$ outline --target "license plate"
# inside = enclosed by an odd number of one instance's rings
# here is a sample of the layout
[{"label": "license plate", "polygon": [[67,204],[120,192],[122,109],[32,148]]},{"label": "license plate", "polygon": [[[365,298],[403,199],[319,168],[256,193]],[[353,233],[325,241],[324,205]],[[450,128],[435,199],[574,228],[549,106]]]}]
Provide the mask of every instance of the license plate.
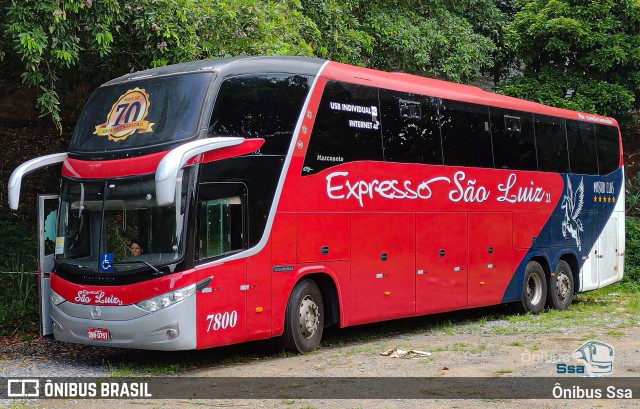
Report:
[{"label": "license plate", "polygon": [[97,340],[108,341],[109,339],[109,331],[108,329],[100,328],[87,328],[87,331],[88,339],[93,340]]}]

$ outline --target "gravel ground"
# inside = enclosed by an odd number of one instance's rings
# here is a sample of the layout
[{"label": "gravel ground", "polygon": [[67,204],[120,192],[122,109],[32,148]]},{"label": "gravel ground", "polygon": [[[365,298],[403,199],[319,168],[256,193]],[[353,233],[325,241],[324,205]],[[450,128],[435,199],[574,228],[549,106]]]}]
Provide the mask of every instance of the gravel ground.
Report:
[{"label": "gravel ground", "polygon": [[[0,347],[0,377],[174,375],[178,376],[243,377],[261,376],[266,377],[346,377],[378,376],[383,377],[442,377],[555,376],[554,356],[570,354],[588,339],[597,339],[613,346],[616,350],[614,376],[640,376],[640,324],[619,328],[615,320],[596,327],[582,323],[573,326],[570,321],[558,323],[560,330],[549,333],[521,330],[532,324],[501,319],[477,321],[458,318],[462,312],[433,317],[424,317],[329,331],[319,350],[303,356],[282,353],[273,341],[256,342],[208,350],[171,353],[100,348],[60,343],[50,338],[42,338]],[[634,402],[615,400],[581,401],[531,400],[506,401],[418,400],[296,400],[292,399],[270,400],[128,400],[127,405],[143,408],[230,407],[301,408],[406,408],[423,406],[436,407],[512,407],[516,404],[523,407],[598,407],[611,408],[638,407]],[[2,401],[0,406],[9,407],[110,408],[121,408],[124,402],[115,400],[45,400],[41,401]],[[430,352],[431,356],[399,359],[379,355],[389,348],[412,349]],[[513,335],[496,335],[496,328],[503,332],[513,329]],[[486,315],[488,310],[479,310],[477,317]],[[455,322],[450,325],[443,325],[451,320]]]}]

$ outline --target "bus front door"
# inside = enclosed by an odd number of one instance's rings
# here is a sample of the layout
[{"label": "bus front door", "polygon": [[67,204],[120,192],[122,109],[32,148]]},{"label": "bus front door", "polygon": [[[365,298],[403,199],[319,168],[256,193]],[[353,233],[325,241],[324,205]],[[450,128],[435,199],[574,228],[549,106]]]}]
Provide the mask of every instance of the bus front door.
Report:
[{"label": "bus front door", "polygon": [[42,336],[52,334],[52,327],[50,315],[50,275],[54,265],[54,259],[56,251],[56,233],[58,206],[58,196],[54,195],[38,195],[38,282],[39,302],[40,324],[40,332]]}]

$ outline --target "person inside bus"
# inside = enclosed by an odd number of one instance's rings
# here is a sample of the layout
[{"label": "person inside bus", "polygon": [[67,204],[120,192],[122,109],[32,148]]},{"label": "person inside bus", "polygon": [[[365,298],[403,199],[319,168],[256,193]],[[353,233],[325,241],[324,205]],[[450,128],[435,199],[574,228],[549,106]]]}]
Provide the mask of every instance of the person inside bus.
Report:
[{"label": "person inside bus", "polygon": [[130,244],[131,255],[133,256],[137,256],[142,254],[144,250],[137,240],[132,240]]}]

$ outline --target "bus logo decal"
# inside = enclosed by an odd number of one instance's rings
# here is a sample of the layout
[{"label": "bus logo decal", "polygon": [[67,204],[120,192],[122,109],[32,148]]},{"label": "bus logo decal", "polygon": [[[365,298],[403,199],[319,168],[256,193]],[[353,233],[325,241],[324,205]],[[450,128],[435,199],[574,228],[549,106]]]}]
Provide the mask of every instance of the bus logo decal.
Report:
[{"label": "bus logo decal", "polygon": [[584,231],[581,220],[578,218],[582,210],[584,202],[584,186],[582,178],[579,185],[574,194],[571,182],[567,175],[567,191],[563,198],[561,209],[565,209],[565,215],[562,224],[562,233],[566,238],[567,232],[574,238],[579,251],[581,251],[581,247],[580,232]]},{"label": "bus logo decal", "polygon": [[[353,181],[348,179],[349,171],[337,171],[326,175],[326,195],[333,200],[354,198],[362,208],[366,198],[373,200],[378,197],[386,199],[429,199],[434,195],[431,185],[437,182],[444,182],[448,185],[454,185],[448,192],[448,200],[453,203],[482,203],[488,201],[492,196],[490,188],[478,182],[478,179],[470,178],[462,171],[457,171],[452,178],[445,176],[438,176],[417,182],[410,180],[399,180],[395,179],[379,180],[375,179],[370,181],[360,180]],[[492,199],[500,203],[551,203],[551,194],[542,187],[536,185],[533,181],[529,181],[529,186],[517,185],[517,176],[512,172],[504,183],[497,183],[497,189],[501,194]],[[580,207],[577,211],[576,216],[581,212],[583,191],[580,197]]]},{"label": "bus logo decal", "polygon": [[94,306],[91,311],[91,316],[95,319],[100,319],[101,317],[102,312],[100,307],[98,306]]},{"label": "bus logo decal", "polygon": [[[326,176],[326,190],[327,194],[330,199],[348,199],[352,197],[358,201],[360,207],[364,207],[363,198],[368,197],[373,200],[374,194],[387,199],[429,199],[432,195],[430,184],[440,181],[451,183],[451,181],[448,177],[442,176],[435,177],[421,182],[414,188],[410,180],[405,180],[401,183],[397,180],[375,180],[368,182],[361,180],[353,182],[347,179],[349,172],[337,171],[331,173]],[[338,178],[344,178],[341,182],[333,180]]]},{"label": "bus logo decal", "polygon": [[155,124],[145,120],[149,110],[150,102],[148,93],[144,89],[136,88],[128,90],[125,94],[121,95],[113,105],[107,117],[106,122],[95,127],[93,134],[100,136],[107,136],[108,140],[117,141],[124,140],[137,131],[140,133],[153,132],[152,127]]},{"label": "bus logo decal", "polygon": [[79,290],[76,297],[75,296],[75,301],[81,303],[92,303],[106,305],[123,305],[123,302],[117,296],[113,295],[106,295],[105,291],[99,290]]}]

